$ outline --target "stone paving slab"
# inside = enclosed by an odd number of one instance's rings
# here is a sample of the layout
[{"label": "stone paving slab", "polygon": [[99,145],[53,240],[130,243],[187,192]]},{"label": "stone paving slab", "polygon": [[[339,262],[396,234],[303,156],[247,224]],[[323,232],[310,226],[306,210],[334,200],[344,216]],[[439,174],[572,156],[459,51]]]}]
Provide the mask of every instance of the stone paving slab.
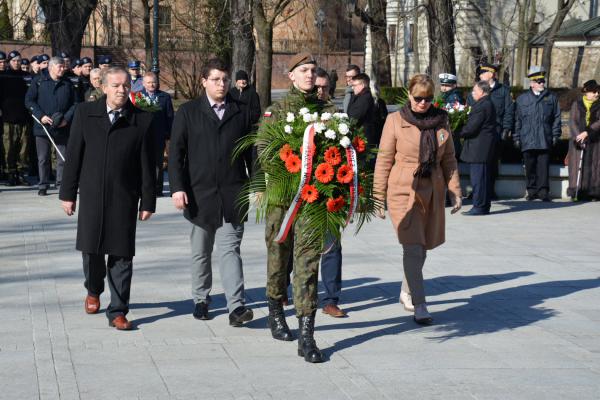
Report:
[{"label": "stone paving slab", "polygon": [[[249,304],[255,311],[255,320],[242,328],[229,327],[216,259],[211,321],[193,320],[189,270],[189,224],[172,206],[169,198],[158,199],[158,212],[150,221],[139,224],[132,290],[130,318],[135,321],[136,330],[122,333],[108,327],[105,316],[84,314],[81,257],[74,249],[76,219],[63,215],[55,191],[45,198],[36,197],[34,189],[0,189],[0,399],[310,399],[314,398],[339,399],[600,399],[600,247],[597,240],[600,229],[600,203],[500,201],[493,204],[491,215],[481,218],[447,215],[447,244],[430,252],[425,266],[426,288],[435,326],[418,327],[398,303],[401,279],[401,249],[394,237],[390,221],[373,220],[356,236],[350,231],[343,237],[344,257],[342,305],[350,317],[337,320],[318,313],[316,339],[329,361],[319,365],[309,365],[296,355],[296,342],[285,343],[272,340],[266,327],[264,227],[251,219],[246,228],[242,249]],[[289,306],[288,321],[295,332],[298,325]],[[106,292],[100,299],[105,306],[109,299]]]}]

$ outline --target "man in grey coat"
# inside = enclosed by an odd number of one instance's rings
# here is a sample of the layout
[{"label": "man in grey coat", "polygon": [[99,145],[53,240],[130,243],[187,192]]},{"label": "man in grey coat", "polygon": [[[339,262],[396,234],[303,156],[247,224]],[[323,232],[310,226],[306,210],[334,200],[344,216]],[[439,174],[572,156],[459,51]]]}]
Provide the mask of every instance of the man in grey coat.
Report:
[{"label": "man in grey coat", "polygon": [[557,144],[561,134],[561,116],[557,96],[545,88],[545,72],[539,67],[533,66],[527,76],[530,81],[530,90],[518,97],[516,103],[516,117],[515,130],[513,137],[515,147],[522,151],[526,171],[527,189],[526,199],[530,201],[538,198],[544,201],[550,201],[549,190],[549,160],[551,148]]}]

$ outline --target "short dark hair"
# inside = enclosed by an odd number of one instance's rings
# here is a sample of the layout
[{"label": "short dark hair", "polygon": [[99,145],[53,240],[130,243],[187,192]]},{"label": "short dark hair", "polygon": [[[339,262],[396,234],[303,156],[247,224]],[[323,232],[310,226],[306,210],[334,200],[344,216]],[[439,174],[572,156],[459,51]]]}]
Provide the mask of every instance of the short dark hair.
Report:
[{"label": "short dark hair", "polygon": [[479,81],[475,83],[475,86],[479,87],[483,92],[485,95],[489,95],[491,92],[491,88],[488,82],[486,81]]},{"label": "short dark hair", "polygon": [[346,69],[346,73],[347,72],[354,70],[357,74],[359,74],[361,73],[360,69],[357,65],[351,64],[349,64]]},{"label": "short dark hair", "polygon": [[202,67],[201,74],[202,78],[207,79],[211,71],[215,69],[229,74],[229,69],[227,65],[226,65],[224,61],[218,58],[212,58],[207,61]]},{"label": "short dark hair", "polygon": [[354,81],[362,81],[365,86],[369,86],[370,84],[370,79],[368,75],[364,73],[360,73],[358,74],[351,79]]},{"label": "short dark hair", "polygon": [[328,75],[327,71],[320,67],[317,67],[316,72],[316,76],[322,78],[327,78],[328,82],[330,80],[329,73]]}]

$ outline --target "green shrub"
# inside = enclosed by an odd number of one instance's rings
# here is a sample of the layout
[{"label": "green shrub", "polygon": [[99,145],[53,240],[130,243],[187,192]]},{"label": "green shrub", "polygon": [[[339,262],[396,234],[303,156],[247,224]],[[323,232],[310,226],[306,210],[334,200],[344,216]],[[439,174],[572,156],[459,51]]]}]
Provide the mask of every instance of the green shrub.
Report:
[{"label": "green shrub", "polygon": [[408,97],[408,93],[406,87],[381,87],[380,90],[380,98],[384,100],[386,104],[391,105],[400,105],[404,103]]}]

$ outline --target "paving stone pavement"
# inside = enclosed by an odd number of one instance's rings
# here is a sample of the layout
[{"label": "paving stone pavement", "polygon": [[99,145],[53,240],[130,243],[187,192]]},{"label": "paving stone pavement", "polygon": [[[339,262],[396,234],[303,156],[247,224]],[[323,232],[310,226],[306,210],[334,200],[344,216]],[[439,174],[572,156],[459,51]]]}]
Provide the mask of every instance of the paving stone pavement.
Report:
[{"label": "paving stone pavement", "polygon": [[[344,253],[342,306],[350,317],[336,320],[318,312],[316,338],[329,361],[311,366],[296,355],[296,342],[285,343],[272,340],[266,327],[264,227],[251,220],[247,225],[242,249],[249,305],[254,309],[256,319],[243,328],[230,328],[217,268],[214,281],[212,321],[193,320],[189,270],[189,224],[172,206],[169,197],[158,200],[158,212],[149,222],[139,223],[130,312],[137,330],[122,333],[108,327],[105,316],[84,314],[81,257],[74,249],[76,218],[63,215],[55,191],[41,199],[31,188],[1,189],[0,197],[0,399],[329,399],[600,399],[600,251],[599,238],[600,203],[500,201],[493,204],[491,216],[483,217],[447,216],[447,244],[430,252],[425,267],[426,289],[435,324],[425,328],[417,326],[398,303],[401,278],[401,251],[388,220],[372,221],[355,237],[350,230],[343,238]],[[287,319],[293,329],[298,327],[290,306]],[[106,292],[101,299],[104,306],[109,299]]]}]

